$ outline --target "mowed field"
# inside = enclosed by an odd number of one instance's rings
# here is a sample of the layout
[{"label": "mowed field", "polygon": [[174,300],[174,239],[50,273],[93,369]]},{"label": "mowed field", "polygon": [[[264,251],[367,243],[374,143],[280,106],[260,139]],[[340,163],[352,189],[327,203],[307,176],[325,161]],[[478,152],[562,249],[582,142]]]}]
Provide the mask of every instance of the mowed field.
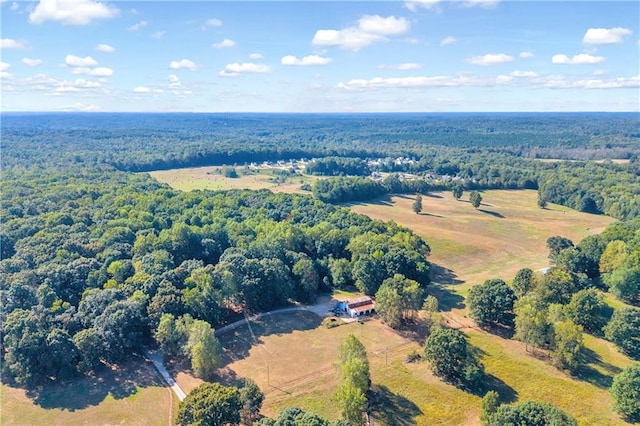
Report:
[{"label": "mowed field", "polygon": [[28,395],[23,389],[2,384],[0,398],[0,425],[130,425],[171,425],[177,413],[178,400],[173,393],[165,384],[150,363],[137,359],[110,370],[104,370],[94,377],[88,377],[65,384],[48,386],[33,395]]},{"label": "mowed field", "polygon": [[262,169],[258,172],[244,175],[238,167],[239,178],[228,178],[217,172],[221,167],[214,166],[210,167],[184,168],[149,172],[151,176],[160,182],[168,184],[173,188],[181,191],[202,190],[216,190],[249,189],[255,190],[268,189],[274,192],[297,193],[305,193],[299,188],[303,182],[311,182],[318,178],[311,176],[296,176],[288,177],[284,183],[276,183],[274,172],[279,169]]},{"label": "mowed field", "polygon": [[545,209],[537,208],[537,191],[523,191],[492,190],[482,192],[482,205],[476,210],[468,201],[469,192],[465,192],[460,200],[456,201],[450,192],[439,192],[424,196],[422,214],[416,215],[412,208],[415,196],[402,195],[389,197],[372,202],[351,205],[351,210],[384,221],[392,220],[401,225],[411,229],[426,240],[431,248],[430,261],[450,271],[444,276],[434,278],[444,284],[465,282],[460,288],[464,291],[470,285],[480,283],[489,278],[500,278],[510,281],[519,269],[526,267],[536,270],[548,267],[546,240],[551,236],[558,235],[566,237],[577,243],[586,236],[599,233],[615,219],[606,216],[581,213],[562,206],[551,204]]}]

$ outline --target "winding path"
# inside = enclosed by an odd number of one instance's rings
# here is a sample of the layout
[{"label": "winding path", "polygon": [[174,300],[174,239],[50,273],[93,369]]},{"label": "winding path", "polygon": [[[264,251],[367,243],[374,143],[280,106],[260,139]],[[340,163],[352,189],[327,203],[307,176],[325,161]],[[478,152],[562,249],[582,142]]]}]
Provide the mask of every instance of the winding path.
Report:
[{"label": "winding path", "polygon": [[163,353],[159,350],[153,351],[148,349],[145,353],[146,355],[152,362],[157,371],[159,372],[163,379],[167,384],[173,391],[177,396],[180,401],[184,401],[186,394],[180,386],[174,380],[166,369],[163,364]]}]

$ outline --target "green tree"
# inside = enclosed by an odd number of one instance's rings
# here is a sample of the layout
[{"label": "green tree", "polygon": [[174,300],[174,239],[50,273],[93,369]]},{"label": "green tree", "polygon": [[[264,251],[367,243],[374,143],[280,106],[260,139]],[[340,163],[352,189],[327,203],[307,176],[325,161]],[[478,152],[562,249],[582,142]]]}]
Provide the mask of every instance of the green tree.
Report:
[{"label": "green tree", "polygon": [[537,203],[538,207],[542,209],[546,209],[548,203],[545,197],[540,195],[538,195]]},{"label": "green tree", "polygon": [[547,239],[546,244],[549,250],[549,260],[554,263],[555,263],[557,257],[561,250],[568,248],[575,247],[572,241],[564,237],[558,236],[552,236]]},{"label": "green tree", "polygon": [[553,325],[554,331],[554,335],[551,353],[553,363],[556,367],[574,372],[582,363],[584,358],[583,353],[584,344],[583,346],[582,326],[576,324],[570,320],[557,322]]},{"label": "green tree", "polygon": [[528,345],[532,345],[534,348],[546,346],[550,340],[553,331],[547,317],[547,309],[540,300],[537,294],[533,293],[522,297],[514,304],[515,322],[515,326],[516,332],[514,337],[518,340],[526,343],[526,348],[528,351]]},{"label": "green tree", "polygon": [[221,364],[221,347],[215,336],[214,330],[207,322],[195,319],[189,329],[189,335],[185,350],[190,354],[191,360],[191,365],[195,376],[201,378],[210,378]]},{"label": "green tree", "polygon": [[422,309],[430,313],[434,313],[438,312],[439,308],[439,303],[436,297],[430,295],[425,298],[422,308]]},{"label": "green tree", "polygon": [[350,381],[344,381],[339,387],[335,397],[343,419],[349,426],[360,426],[365,424],[365,414],[367,407],[367,398],[360,388]]},{"label": "green tree", "polygon": [[640,304],[640,267],[630,267],[624,265],[619,268],[603,276],[603,280],[613,294],[619,298],[629,303],[636,304]]},{"label": "green tree", "polygon": [[233,387],[228,387],[215,383],[203,383],[191,391],[184,400],[180,403],[177,420],[178,424],[185,426],[189,425],[210,426],[237,425],[240,421],[240,411],[242,408],[242,403],[238,389]]},{"label": "green tree", "polygon": [[534,289],[535,285],[535,278],[534,274],[532,270],[528,268],[523,268],[518,271],[515,276],[512,283],[512,287],[516,296],[519,298],[525,295],[530,291]]},{"label": "green tree", "polygon": [[640,309],[632,308],[623,308],[615,310],[611,319],[604,329],[605,337],[616,345],[621,351],[634,358],[640,358]]},{"label": "green tree", "polygon": [[375,295],[376,303],[376,310],[378,314],[391,328],[398,328],[401,324],[403,316],[403,307],[402,298],[397,289],[393,288],[392,286],[383,284],[379,289]]},{"label": "green tree", "polygon": [[620,240],[614,240],[607,244],[600,258],[599,267],[601,273],[610,273],[623,266],[629,255],[627,246],[625,242]]},{"label": "green tree", "polygon": [[470,317],[481,326],[485,326],[501,324],[507,326],[513,326],[513,307],[516,297],[512,289],[501,279],[486,280],[482,285],[475,285],[470,289],[468,299],[470,313]]},{"label": "green tree", "polygon": [[101,364],[101,359],[104,348],[103,342],[96,332],[94,328],[87,328],[80,331],[73,336],[73,340],[76,347],[77,347],[80,358],[78,365],[78,370],[82,373],[88,373],[97,369]]},{"label": "green tree", "polygon": [[455,199],[458,200],[462,197],[464,190],[463,186],[460,184],[456,184],[452,186],[452,193]]},{"label": "green tree", "polygon": [[636,422],[640,421],[640,363],[634,363],[625,368],[622,372],[614,376],[612,385],[610,391],[613,401],[614,410],[627,418],[630,422]]},{"label": "green tree", "polygon": [[424,293],[420,286],[416,281],[407,279],[401,274],[396,274],[391,278],[385,279],[376,294],[376,310],[388,325],[394,328],[399,327],[403,320],[413,316],[416,311],[420,309]]},{"label": "green tree", "polygon": [[335,395],[335,397],[342,414],[342,419],[350,425],[359,425],[364,424],[364,414],[367,408],[367,400],[366,395],[370,387],[370,380],[369,363],[367,357],[366,350],[360,341],[354,335],[349,335],[342,344],[338,347],[338,355],[341,362],[341,369],[343,380]]},{"label": "green tree", "polygon": [[245,379],[242,388],[240,388],[240,399],[242,403],[241,417],[245,423],[250,424],[257,418],[263,402],[264,400],[264,395],[256,383],[250,379]]},{"label": "green tree", "polygon": [[467,385],[474,385],[484,373],[483,369],[475,354],[469,346],[465,336],[459,330],[439,328],[431,333],[426,341],[424,351],[426,360],[430,362],[432,372],[447,381],[454,383],[459,383]]},{"label": "green tree", "polygon": [[470,194],[469,199],[470,203],[474,206],[473,207],[477,209],[480,206],[482,201],[482,197],[480,193],[476,191],[472,191]]},{"label": "green tree", "polygon": [[481,413],[480,417],[481,423],[484,426],[488,425],[490,421],[491,416],[495,413],[500,405],[499,402],[499,396],[496,391],[490,390],[485,395],[482,400]]},{"label": "green tree", "polygon": [[603,328],[609,320],[612,314],[612,309],[606,303],[603,293],[593,288],[578,291],[578,292],[572,295],[570,303],[566,306],[565,311],[568,317],[575,323],[582,326],[585,330],[591,333],[601,333]]},{"label": "green tree", "polygon": [[415,198],[414,202],[412,206],[414,213],[418,214],[422,211],[423,205],[423,200],[421,195],[419,194],[417,194]]},{"label": "green tree", "polygon": [[490,416],[488,426],[520,425],[521,426],[573,426],[577,425],[577,421],[571,416],[552,404],[532,401],[525,402],[513,405],[501,405],[494,414]]}]

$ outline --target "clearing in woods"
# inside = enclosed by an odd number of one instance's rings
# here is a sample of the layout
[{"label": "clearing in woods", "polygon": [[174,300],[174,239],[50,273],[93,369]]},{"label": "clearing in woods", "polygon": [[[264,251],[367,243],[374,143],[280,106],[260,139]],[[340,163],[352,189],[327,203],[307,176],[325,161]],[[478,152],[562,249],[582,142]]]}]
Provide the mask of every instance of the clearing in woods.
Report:
[{"label": "clearing in woods", "polygon": [[277,175],[278,169],[262,169],[245,174],[241,168],[236,168],[238,175],[237,179],[223,176],[220,171],[223,167],[215,166],[207,167],[183,168],[148,172],[152,177],[162,183],[166,183],[175,189],[183,191],[200,190],[217,190],[250,189],[255,190],[268,189],[274,192],[297,193],[306,193],[299,187],[304,183],[312,184],[318,177],[306,175],[294,175],[285,177]]}]

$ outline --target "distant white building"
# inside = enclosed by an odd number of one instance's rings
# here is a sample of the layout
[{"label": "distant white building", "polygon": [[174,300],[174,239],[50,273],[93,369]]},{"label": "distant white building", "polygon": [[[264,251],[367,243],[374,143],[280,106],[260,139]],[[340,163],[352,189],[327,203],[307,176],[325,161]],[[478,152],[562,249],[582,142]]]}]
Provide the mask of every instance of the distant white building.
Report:
[{"label": "distant white building", "polygon": [[374,314],[376,305],[374,300],[368,296],[361,297],[345,301],[339,303],[338,308],[340,310],[347,313],[350,316],[355,318],[361,316]]}]

